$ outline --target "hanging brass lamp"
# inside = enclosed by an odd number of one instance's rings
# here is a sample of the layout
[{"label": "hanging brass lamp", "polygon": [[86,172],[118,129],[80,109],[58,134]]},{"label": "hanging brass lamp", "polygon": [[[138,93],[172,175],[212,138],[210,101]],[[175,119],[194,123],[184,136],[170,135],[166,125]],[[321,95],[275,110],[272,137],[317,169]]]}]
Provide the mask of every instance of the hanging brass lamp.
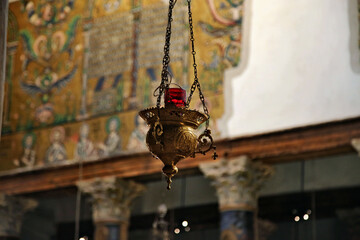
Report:
[{"label": "hanging brass lamp", "polygon": [[[188,157],[195,157],[196,153],[205,154],[212,149],[214,150],[213,158],[217,159],[216,148],[213,144],[213,140],[209,126],[209,121],[210,117],[200,85],[197,73],[197,66],[195,57],[193,25],[191,7],[191,0],[187,0],[190,34],[191,51],[193,60],[194,75],[194,79],[188,97],[186,101],[186,91],[180,87],[174,88],[170,88],[172,79],[168,69],[170,61],[170,49],[171,29],[172,15],[173,9],[177,0],[169,0],[168,21],[166,31],[162,72],[161,75],[161,82],[159,86],[155,91],[154,96],[157,96],[157,106],[140,111],[139,114],[147,123],[150,127],[146,137],[146,142],[149,149],[153,156],[161,160],[165,165],[162,170],[167,177],[168,184],[167,189],[171,188],[172,177],[179,171],[176,165],[179,161]],[[199,97],[202,103],[204,113],[194,110],[189,109],[192,96],[197,87],[199,93]],[[206,123],[206,127],[203,133],[198,137],[195,132],[202,123]],[[164,94],[164,106],[160,105]]]}]

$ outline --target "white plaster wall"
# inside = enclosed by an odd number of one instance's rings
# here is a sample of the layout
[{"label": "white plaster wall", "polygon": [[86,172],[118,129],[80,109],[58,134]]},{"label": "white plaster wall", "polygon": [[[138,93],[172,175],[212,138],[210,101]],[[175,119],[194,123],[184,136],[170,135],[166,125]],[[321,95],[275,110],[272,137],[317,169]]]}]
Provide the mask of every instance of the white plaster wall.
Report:
[{"label": "white plaster wall", "polygon": [[357,17],[357,0],[246,0],[244,21],[242,62],[238,68],[228,71],[225,75],[226,102],[227,106],[223,119],[218,122],[222,130],[225,125],[222,137],[236,137],[263,133],[360,116],[360,60],[358,42],[359,23]]}]

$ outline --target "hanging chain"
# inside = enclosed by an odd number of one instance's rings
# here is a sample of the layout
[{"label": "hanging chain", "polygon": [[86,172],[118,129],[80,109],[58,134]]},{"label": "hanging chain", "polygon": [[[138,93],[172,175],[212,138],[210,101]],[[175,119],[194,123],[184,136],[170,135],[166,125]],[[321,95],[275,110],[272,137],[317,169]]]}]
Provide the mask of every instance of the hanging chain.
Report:
[{"label": "hanging chain", "polygon": [[[169,84],[168,76],[169,76],[168,68],[170,61],[170,47],[171,33],[171,29],[173,18],[172,19],[173,9],[177,0],[169,0],[168,21],[166,31],[164,50],[163,65],[161,76],[161,82],[158,88],[159,92],[157,96],[157,108],[160,108],[161,102],[161,98]],[[190,104],[193,94],[197,88],[199,92],[199,97],[202,103],[203,107],[204,113],[209,119],[210,117],[209,112],[206,105],[204,96],[201,89],[200,83],[198,79],[197,67],[196,60],[195,43],[193,27],[193,22],[191,8],[191,0],[187,0],[188,4],[189,28],[190,30],[191,52],[193,59],[194,77],[194,81],[191,87],[189,95],[186,104],[186,108],[189,108]],[[206,123],[206,128],[208,128],[209,122],[208,120]]]},{"label": "hanging chain", "polygon": [[200,84],[198,78],[197,70],[195,46],[194,41],[195,43],[193,28],[193,22],[191,8],[191,0],[187,0],[188,4],[189,27],[190,31],[190,37],[192,52],[194,73],[194,81],[191,87],[190,92],[186,105],[187,109],[189,107],[194,91],[195,91],[197,87],[199,92],[199,97],[203,105],[203,109],[205,114],[208,118],[208,120],[206,123],[206,128],[208,128],[210,115],[206,106],[205,99],[203,94],[201,90]]},{"label": "hanging chain", "polygon": [[189,108],[192,96],[197,87],[199,92],[199,97],[202,103],[203,107],[204,113],[208,118],[206,122],[206,128],[203,133],[199,136],[198,140],[199,144],[199,149],[195,152],[198,153],[205,154],[212,149],[214,150],[213,157],[214,161],[218,156],[216,152],[216,146],[213,145],[214,143],[213,139],[211,135],[211,130],[207,128],[209,128],[209,121],[210,117],[208,109],[207,109],[204,96],[201,90],[200,83],[198,79],[197,70],[195,46],[194,41],[195,43],[193,28],[193,22],[191,8],[191,0],[187,0],[188,4],[189,25],[190,33],[191,48],[192,52],[194,73],[194,81],[191,87],[189,96],[186,104],[186,108]]},{"label": "hanging chain", "polygon": [[[201,101],[203,106],[204,114],[207,116],[206,127],[203,134],[200,135],[198,139],[199,145],[199,150],[194,153],[199,153],[204,154],[212,149],[214,150],[213,158],[215,159],[219,156],[216,153],[216,148],[213,144],[213,140],[210,129],[208,129],[210,116],[205,101],[198,78],[197,70],[195,46],[194,41],[195,43],[193,28],[193,22],[191,8],[191,0],[187,0],[188,4],[189,27],[190,31],[191,51],[193,59],[194,77],[194,81],[191,87],[189,96],[186,104],[186,108],[189,108],[193,93],[197,88],[199,92],[199,97]],[[155,92],[158,90],[159,92],[157,96],[157,105],[158,113],[157,120],[154,126],[153,134],[157,144],[160,144],[163,148],[164,144],[162,141],[163,139],[163,127],[160,121],[160,112],[161,98],[165,91],[169,86],[171,82],[171,78],[169,79],[169,73],[168,68],[170,61],[170,51],[171,29],[171,24],[173,20],[172,16],[174,7],[177,1],[178,0],[169,0],[168,21],[166,31],[164,50],[163,65],[161,76],[161,81],[160,85]]]},{"label": "hanging chain", "polygon": [[160,108],[161,101],[161,97],[168,86],[169,85],[168,74],[169,76],[168,70],[168,66],[170,62],[170,49],[171,29],[171,24],[173,20],[172,15],[174,6],[175,6],[177,0],[169,0],[168,21],[166,31],[165,42],[164,49],[163,66],[161,76],[161,83],[158,89],[159,92],[157,98],[157,108]]}]

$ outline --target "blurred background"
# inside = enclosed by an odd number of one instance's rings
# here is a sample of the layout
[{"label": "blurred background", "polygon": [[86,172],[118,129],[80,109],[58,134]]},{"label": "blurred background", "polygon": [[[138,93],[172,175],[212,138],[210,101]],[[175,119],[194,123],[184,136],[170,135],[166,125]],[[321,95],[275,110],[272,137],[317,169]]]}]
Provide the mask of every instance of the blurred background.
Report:
[{"label": "blurred background", "polygon": [[[0,4],[0,135],[0,239],[48,240],[138,240],[202,239],[241,240],[356,240],[360,238],[360,0],[300,0],[296,1],[276,0],[176,0],[3,0]],[[197,74],[206,101],[202,102],[196,89],[189,107],[202,112],[204,102],[210,114],[209,126],[216,145],[217,160],[213,160],[213,152],[184,159],[178,163],[179,173],[173,178],[172,189],[167,191],[166,177],[162,173],[163,163],[149,152],[146,141],[149,128],[138,112],[157,105],[156,93],[162,79],[161,74],[164,68],[175,83],[189,95],[194,76],[190,28],[194,32]],[[173,7],[169,66],[163,66],[165,36],[168,19],[169,4]],[[173,139],[177,147],[190,141],[186,137]],[[206,128],[205,122],[195,132],[198,137]],[[185,105],[186,97],[181,95],[180,104]],[[189,24],[189,1],[191,7]]]}]

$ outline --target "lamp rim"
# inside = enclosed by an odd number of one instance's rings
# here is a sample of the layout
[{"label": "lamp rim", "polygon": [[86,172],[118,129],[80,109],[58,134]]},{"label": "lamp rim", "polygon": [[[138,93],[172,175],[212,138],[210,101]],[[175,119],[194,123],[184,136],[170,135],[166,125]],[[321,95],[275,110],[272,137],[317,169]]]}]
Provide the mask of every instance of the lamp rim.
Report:
[{"label": "lamp rim", "polygon": [[202,123],[206,122],[209,118],[205,114],[200,112],[196,110],[184,108],[170,107],[162,107],[158,109],[157,107],[152,107],[143,110],[139,112],[140,117],[145,120],[148,125],[151,126],[155,124],[156,122],[160,121],[161,124],[166,125],[183,125],[190,126],[196,130]]}]

